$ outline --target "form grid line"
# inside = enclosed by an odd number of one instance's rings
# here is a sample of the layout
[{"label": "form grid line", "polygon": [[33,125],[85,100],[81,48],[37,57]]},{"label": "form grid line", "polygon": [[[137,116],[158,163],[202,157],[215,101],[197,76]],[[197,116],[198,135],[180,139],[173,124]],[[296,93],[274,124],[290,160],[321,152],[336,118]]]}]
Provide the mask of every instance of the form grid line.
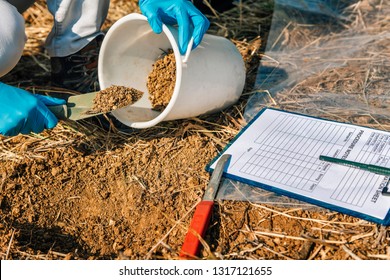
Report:
[{"label": "form grid line", "polygon": [[[371,192],[381,178],[381,176],[367,171],[350,168],[346,175],[333,192],[331,198],[335,200],[348,203],[362,208],[368,198],[367,194]],[[384,134],[372,132],[369,138],[366,142],[362,150],[357,154],[356,158],[351,160],[370,164],[374,164],[384,166],[389,162],[390,137]],[[351,182],[347,179],[355,177],[355,180]]]},{"label": "form grid line", "polygon": [[[302,118],[294,116],[281,116],[274,122],[279,124],[282,120],[282,125],[276,126],[268,126],[265,133],[269,131],[267,139],[260,135],[254,141],[262,146],[258,149],[241,169],[240,172],[244,173],[267,180],[271,180],[285,185],[306,191],[313,191],[318,184],[325,171],[322,170],[321,163],[318,158],[323,152],[324,146],[333,149],[337,147],[341,148],[343,145],[338,144],[342,135],[345,134],[345,129],[335,124],[325,124],[316,120],[304,121]],[[325,135],[333,134],[336,131],[336,135],[324,139]]]}]

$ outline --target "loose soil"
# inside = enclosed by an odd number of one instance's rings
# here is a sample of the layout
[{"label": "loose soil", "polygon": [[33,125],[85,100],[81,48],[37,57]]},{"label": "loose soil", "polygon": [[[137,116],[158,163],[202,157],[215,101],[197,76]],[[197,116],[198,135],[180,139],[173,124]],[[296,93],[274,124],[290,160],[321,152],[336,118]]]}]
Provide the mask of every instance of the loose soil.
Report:
[{"label": "loose soil", "polygon": [[[212,24],[209,32],[227,37],[233,41],[242,54],[247,67],[247,82],[241,99],[233,106],[213,115],[177,121],[164,122],[152,128],[127,132],[108,131],[88,120],[75,122],[61,121],[54,129],[38,134],[0,137],[0,255],[2,259],[177,259],[195,207],[202,197],[210,177],[204,168],[239,132],[247,122],[243,117],[249,95],[262,90],[253,88],[259,61],[262,57],[259,35],[257,30],[266,31],[272,14],[263,1],[247,0],[242,7],[210,19]],[[247,198],[240,201],[221,200],[216,203],[200,259],[352,259],[390,259],[390,234],[387,227],[325,209],[309,207],[295,202],[286,206],[269,203],[258,203]],[[372,47],[379,44],[382,51],[373,48],[364,53],[364,59],[350,59],[341,67],[314,74],[298,85],[276,96],[272,96],[262,105],[328,117],[333,119],[390,130],[390,119],[367,113],[351,112],[351,103],[334,109],[317,101],[322,89],[337,90],[343,97],[358,96],[364,102],[372,97],[385,97],[389,95],[389,42],[373,42]],[[25,54],[13,71],[1,79],[5,83],[25,88],[30,91],[49,90],[50,62],[41,45],[51,28],[52,18],[45,8],[45,0],[39,2],[25,13],[29,38]],[[350,27],[359,30],[368,29],[378,33],[389,31],[389,2],[370,0],[366,7],[363,0],[355,10],[357,18]],[[137,1],[112,1],[107,27],[124,15],[138,10]],[[297,37],[284,33],[285,37],[292,41]],[[388,104],[381,102],[376,109]]]},{"label": "loose soil", "polygon": [[112,85],[112,86],[98,92],[97,93],[93,101],[93,105],[92,109],[88,113],[94,114],[99,113],[106,113],[132,104],[139,100],[144,93],[136,89],[123,86]]},{"label": "loose soil", "polygon": [[162,111],[168,105],[173,93],[175,85],[176,79],[176,65],[175,58],[174,54],[172,50],[167,50],[169,51],[165,53],[153,64],[153,68],[148,77],[147,82],[147,86],[151,103],[154,110]]}]

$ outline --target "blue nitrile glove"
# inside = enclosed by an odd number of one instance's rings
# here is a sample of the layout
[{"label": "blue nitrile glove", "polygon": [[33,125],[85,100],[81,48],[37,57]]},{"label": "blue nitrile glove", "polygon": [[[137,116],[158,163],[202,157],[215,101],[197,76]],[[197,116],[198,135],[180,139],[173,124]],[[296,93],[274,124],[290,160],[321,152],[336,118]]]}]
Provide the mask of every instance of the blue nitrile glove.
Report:
[{"label": "blue nitrile glove", "polygon": [[194,40],[193,48],[196,48],[200,43],[210,24],[208,19],[188,0],[140,0],[139,4],[141,11],[148,19],[150,25],[154,32],[158,34],[162,32],[162,23],[172,25],[177,23],[179,27],[179,47],[181,54],[185,54],[187,49],[188,44],[192,36]]},{"label": "blue nitrile glove", "polygon": [[31,132],[40,133],[46,128],[52,128],[56,126],[58,121],[51,111],[45,105],[57,105],[66,104],[65,100],[50,97],[41,95],[35,95],[29,92],[0,82],[0,134],[7,136],[14,136],[20,133],[27,134]]}]

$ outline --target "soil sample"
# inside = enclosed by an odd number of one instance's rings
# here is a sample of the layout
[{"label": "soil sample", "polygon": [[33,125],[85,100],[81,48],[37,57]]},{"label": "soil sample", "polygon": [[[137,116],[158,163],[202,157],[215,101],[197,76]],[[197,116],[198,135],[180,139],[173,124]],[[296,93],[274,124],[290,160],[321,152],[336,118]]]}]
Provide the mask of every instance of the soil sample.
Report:
[{"label": "soil sample", "polygon": [[176,66],[175,57],[173,51],[169,50],[166,55],[165,55],[159,59],[153,64],[153,68],[148,77],[147,82],[147,87],[149,94],[149,98],[152,105],[152,109],[160,111],[164,110],[168,104],[172,96],[174,90],[176,79]]},{"label": "soil sample", "polygon": [[124,107],[132,104],[139,100],[144,93],[136,89],[123,86],[112,85],[112,86],[98,92],[95,97],[93,101],[93,108],[88,112],[92,114],[99,113],[105,113],[110,112],[116,109]]}]

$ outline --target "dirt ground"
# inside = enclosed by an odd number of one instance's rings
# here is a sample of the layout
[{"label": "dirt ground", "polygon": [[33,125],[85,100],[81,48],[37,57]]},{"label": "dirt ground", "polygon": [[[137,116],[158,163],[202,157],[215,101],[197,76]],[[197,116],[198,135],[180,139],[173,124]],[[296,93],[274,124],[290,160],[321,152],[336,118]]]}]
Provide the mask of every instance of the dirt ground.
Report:
[{"label": "dirt ground", "polygon": [[[88,120],[77,122],[61,121],[55,129],[36,134],[0,138],[0,254],[2,259],[177,259],[195,207],[202,197],[210,177],[205,167],[245,125],[244,110],[249,97],[253,94],[257,68],[264,46],[272,12],[272,5],[264,6],[256,1],[247,1],[252,7],[244,6],[218,17],[210,16],[213,23],[209,32],[230,38],[238,47],[247,65],[247,83],[242,97],[237,104],[219,113],[183,120],[164,122],[152,128],[121,133],[113,129],[108,131]],[[353,217],[319,208],[308,208],[298,203],[288,207],[248,201],[221,200],[216,203],[200,259],[366,259],[390,259],[390,228]],[[380,54],[369,52],[370,57],[377,55],[367,75],[367,60],[349,61],[342,67],[328,70],[310,77],[293,89],[271,98],[265,105],[302,112],[319,112],[324,109],[313,101],[313,95],[324,88],[342,91],[344,95],[369,91],[372,95],[388,95],[390,44],[383,44]],[[49,89],[50,71],[48,58],[41,45],[50,28],[50,19],[43,2],[39,2],[26,12],[27,34],[36,36],[26,44],[26,52],[15,69],[1,81],[36,91]],[[329,118],[347,120],[390,131],[390,118],[381,118],[336,111],[329,109],[324,115]],[[367,15],[362,22],[357,16],[355,24],[368,26],[372,15],[388,9],[384,1],[364,1],[361,6],[354,6],[352,10],[358,15]],[[138,9],[135,1],[111,1],[110,13],[105,26],[109,27],[116,19]],[[245,29],[246,24],[262,25],[261,32]],[[382,28],[390,19],[386,14],[377,21]],[[237,26],[240,19],[242,29],[236,30],[229,24]]]}]

